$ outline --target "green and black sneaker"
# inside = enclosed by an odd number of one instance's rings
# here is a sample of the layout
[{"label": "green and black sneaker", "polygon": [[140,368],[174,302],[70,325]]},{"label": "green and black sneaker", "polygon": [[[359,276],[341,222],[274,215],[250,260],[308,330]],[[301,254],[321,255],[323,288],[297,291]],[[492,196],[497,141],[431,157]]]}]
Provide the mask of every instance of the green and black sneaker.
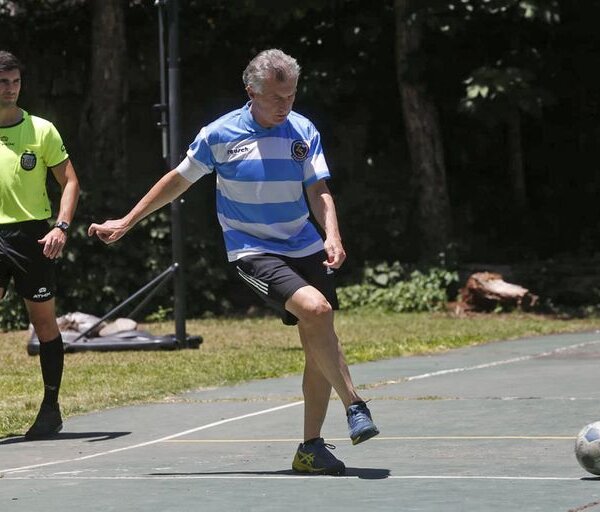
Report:
[{"label": "green and black sneaker", "polygon": [[345,473],[345,467],[344,463],[336,458],[328,449],[335,449],[335,446],[324,442],[323,438],[318,438],[314,440],[306,443],[301,443],[298,448],[293,461],[292,468],[295,472],[319,475],[341,475]]}]

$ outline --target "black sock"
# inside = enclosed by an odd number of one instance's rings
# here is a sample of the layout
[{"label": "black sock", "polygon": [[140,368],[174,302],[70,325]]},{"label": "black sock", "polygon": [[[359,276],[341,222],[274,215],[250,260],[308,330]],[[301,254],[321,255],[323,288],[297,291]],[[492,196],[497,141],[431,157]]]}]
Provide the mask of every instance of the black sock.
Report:
[{"label": "black sock", "polygon": [[64,350],[63,341],[60,333],[58,337],[48,342],[40,342],[40,362],[45,392],[44,393],[43,403],[50,405],[54,405],[58,400],[58,396],[63,372],[64,358]]}]

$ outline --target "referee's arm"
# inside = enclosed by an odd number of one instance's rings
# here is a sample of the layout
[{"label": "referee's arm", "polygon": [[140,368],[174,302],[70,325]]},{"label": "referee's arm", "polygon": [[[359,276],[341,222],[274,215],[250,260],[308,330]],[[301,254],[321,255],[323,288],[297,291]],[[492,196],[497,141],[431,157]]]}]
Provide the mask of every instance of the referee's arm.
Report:
[{"label": "referee's arm", "polygon": [[80,188],[76,172],[69,158],[50,169],[51,170],[62,191],[59,210],[57,217],[57,221],[64,221],[70,224],[73,219],[77,205],[80,193]]}]

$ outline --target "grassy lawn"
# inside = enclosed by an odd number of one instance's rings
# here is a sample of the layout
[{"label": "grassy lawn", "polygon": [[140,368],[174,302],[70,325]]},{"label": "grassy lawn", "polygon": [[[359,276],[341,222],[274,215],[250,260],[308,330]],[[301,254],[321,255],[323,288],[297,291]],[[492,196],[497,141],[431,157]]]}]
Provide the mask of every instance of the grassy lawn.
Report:
[{"label": "grassy lawn", "polygon": [[[163,400],[185,390],[219,386],[251,380],[302,373],[303,356],[295,328],[285,327],[275,318],[255,319],[224,319],[190,320],[187,324],[188,333],[203,336],[204,342],[198,350],[131,352],[95,352],[67,354],[61,396],[62,415],[67,416],[128,404]],[[600,318],[576,319],[567,320],[528,314],[500,314],[478,315],[461,318],[446,314],[393,314],[362,311],[337,313],[336,324],[349,364],[400,356],[437,352],[459,347],[526,336],[600,329]],[[41,376],[38,358],[26,355],[27,331],[0,334],[0,437],[22,434],[37,412],[42,394]],[[170,322],[141,326],[155,334],[173,333],[174,327]]]}]

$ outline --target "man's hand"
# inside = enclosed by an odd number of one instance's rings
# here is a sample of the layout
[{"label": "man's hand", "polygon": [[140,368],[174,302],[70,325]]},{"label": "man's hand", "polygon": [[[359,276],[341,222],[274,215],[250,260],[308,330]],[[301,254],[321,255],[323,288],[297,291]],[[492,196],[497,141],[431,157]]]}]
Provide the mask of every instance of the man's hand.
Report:
[{"label": "man's hand", "polygon": [[96,236],[105,243],[108,244],[115,242],[125,235],[129,228],[123,219],[118,219],[116,220],[108,220],[101,224],[92,223],[88,229],[88,236]]},{"label": "man's hand", "polygon": [[346,258],[346,254],[340,239],[331,239],[327,238],[324,243],[325,251],[327,255],[327,260],[322,263],[326,266],[330,268],[337,269],[341,267],[344,262]]},{"label": "man's hand", "polygon": [[38,240],[38,243],[44,246],[43,251],[44,256],[50,259],[56,259],[62,255],[62,251],[66,243],[67,237],[65,233],[58,228],[54,228],[46,234],[42,239]]}]

